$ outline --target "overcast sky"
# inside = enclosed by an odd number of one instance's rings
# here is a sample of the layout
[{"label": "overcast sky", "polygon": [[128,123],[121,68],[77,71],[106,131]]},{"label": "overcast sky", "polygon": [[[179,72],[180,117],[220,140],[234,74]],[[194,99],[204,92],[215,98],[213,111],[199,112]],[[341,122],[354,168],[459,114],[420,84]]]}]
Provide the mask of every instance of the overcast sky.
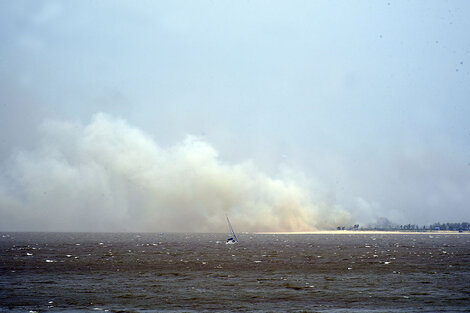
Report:
[{"label": "overcast sky", "polygon": [[234,227],[244,230],[305,230],[333,227],[339,223],[372,223],[383,216],[396,223],[425,223],[470,220],[470,1],[70,1],[1,1],[0,7],[0,230],[224,231],[224,212],[232,216]]}]

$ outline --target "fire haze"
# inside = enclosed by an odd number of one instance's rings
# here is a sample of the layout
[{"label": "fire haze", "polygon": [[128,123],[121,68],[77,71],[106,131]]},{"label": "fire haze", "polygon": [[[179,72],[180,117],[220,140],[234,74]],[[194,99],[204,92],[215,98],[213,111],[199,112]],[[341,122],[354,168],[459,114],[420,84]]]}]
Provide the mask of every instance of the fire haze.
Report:
[{"label": "fire haze", "polygon": [[6,164],[0,182],[0,206],[2,216],[0,226],[1,230],[72,231],[165,231],[214,232],[226,230],[225,214],[229,215],[237,231],[309,231],[334,227],[339,224],[352,223],[353,219],[348,212],[314,198],[306,184],[292,174],[279,174],[280,177],[272,177],[258,169],[253,162],[248,161],[236,164],[229,164],[220,160],[217,152],[209,143],[194,136],[188,136],[183,142],[167,148],[162,148],[148,135],[124,121],[104,114],[96,114],[88,125],[68,122],[49,121],[42,124],[40,141],[34,150],[15,153]]}]

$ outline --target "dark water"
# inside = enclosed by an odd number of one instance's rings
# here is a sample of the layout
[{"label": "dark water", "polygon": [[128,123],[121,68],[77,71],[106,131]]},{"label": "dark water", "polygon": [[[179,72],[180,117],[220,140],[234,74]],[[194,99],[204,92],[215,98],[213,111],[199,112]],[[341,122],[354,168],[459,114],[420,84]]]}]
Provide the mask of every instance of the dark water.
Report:
[{"label": "dark water", "polygon": [[470,234],[453,235],[432,233],[420,234],[392,234],[278,235],[240,234],[238,245],[225,245],[225,235],[217,234],[29,233],[1,233],[0,238],[0,312],[92,312],[191,312],[201,311],[369,312],[470,312]]}]

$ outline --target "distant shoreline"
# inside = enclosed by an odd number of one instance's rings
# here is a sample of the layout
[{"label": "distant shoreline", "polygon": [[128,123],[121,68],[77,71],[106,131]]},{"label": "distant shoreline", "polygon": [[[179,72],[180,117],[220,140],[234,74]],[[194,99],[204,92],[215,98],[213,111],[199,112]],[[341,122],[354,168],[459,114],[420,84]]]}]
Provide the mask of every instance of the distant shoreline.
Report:
[{"label": "distant shoreline", "polygon": [[[470,231],[465,231],[461,232],[457,231],[439,230],[414,231],[392,230],[321,230],[319,231],[291,232],[270,232],[266,231],[254,232],[246,232],[242,231],[238,234],[249,235],[249,234],[272,235],[302,235],[313,234],[343,235],[376,234],[411,234],[434,235],[446,235],[448,234],[453,235],[455,234],[470,235]],[[138,235],[143,234],[225,234],[222,232],[215,232],[211,233],[203,232],[134,232],[116,232],[70,231],[0,231],[0,238],[9,236],[7,234],[34,233],[69,234],[134,234]]]},{"label": "distant shoreline", "polygon": [[279,234],[286,235],[293,234],[291,235],[312,234],[329,234],[333,235],[346,234],[350,235],[353,234],[420,234],[425,235],[436,234],[434,235],[443,234],[456,234],[469,235],[470,233],[469,231],[460,232],[458,231],[454,231],[438,230],[440,231],[433,230],[419,231],[385,230],[328,230],[324,231],[319,231],[297,232],[253,232],[256,234]]}]

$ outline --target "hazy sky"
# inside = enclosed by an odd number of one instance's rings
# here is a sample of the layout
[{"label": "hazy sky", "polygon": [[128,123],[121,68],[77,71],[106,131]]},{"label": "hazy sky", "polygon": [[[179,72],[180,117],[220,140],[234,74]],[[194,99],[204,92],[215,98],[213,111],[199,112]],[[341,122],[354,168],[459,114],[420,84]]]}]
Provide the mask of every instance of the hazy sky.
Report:
[{"label": "hazy sky", "polygon": [[383,216],[396,223],[425,223],[470,220],[470,1],[62,1],[1,1],[0,13],[0,230],[225,231],[225,212],[232,216],[234,227],[243,230],[309,230],[353,223],[368,224]]}]

